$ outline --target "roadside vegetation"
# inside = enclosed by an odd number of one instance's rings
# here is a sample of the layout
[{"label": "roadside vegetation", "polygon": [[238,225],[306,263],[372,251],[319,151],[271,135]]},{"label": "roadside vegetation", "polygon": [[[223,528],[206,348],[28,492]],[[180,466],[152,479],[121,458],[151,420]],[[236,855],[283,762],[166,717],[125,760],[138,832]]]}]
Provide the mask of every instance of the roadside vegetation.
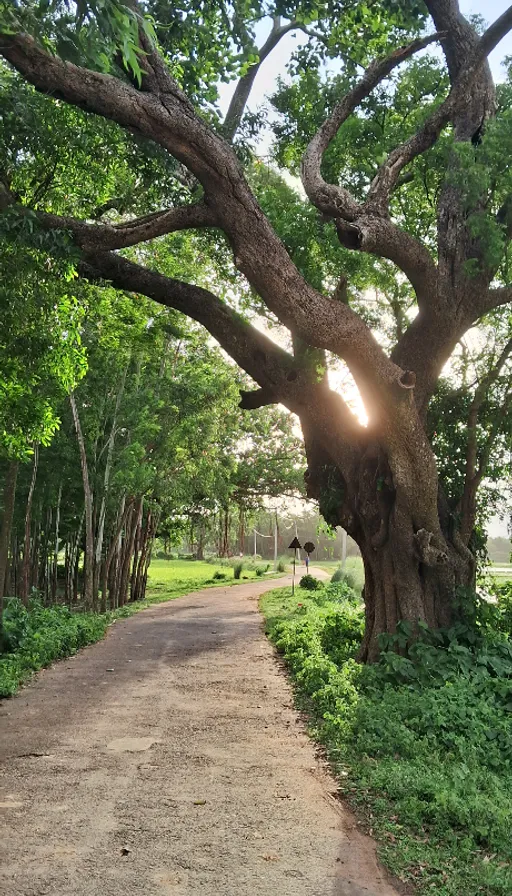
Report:
[{"label": "roadside vegetation", "polygon": [[512,798],[512,584],[497,587],[497,605],[479,604],[465,595],[467,623],[433,633],[425,629],[419,641],[408,650],[408,629],[402,623],[396,636],[382,638],[380,662],[369,667],[355,661],[364,628],[364,608],[354,590],[343,581],[313,590],[280,588],[267,593],[261,601],[269,636],[285,659],[294,681],[299,705],[308,711],[313,735],[324,745],[341,789],[379,844],[380,858],[400,880],[416,886],[417,892],[448,896],[509,896],[512,891],[512,842],[510,836]]}]

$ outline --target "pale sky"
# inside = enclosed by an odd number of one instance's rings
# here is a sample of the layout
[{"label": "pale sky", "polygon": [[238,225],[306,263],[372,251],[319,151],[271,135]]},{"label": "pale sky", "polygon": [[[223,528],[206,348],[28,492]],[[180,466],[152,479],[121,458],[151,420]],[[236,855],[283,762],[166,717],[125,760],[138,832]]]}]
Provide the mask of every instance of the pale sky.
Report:
[{"label": "pale sky", "polygon": [[[258,73],[250,98],[249,107],[253,112],[258,108],[268,95],[274,92],[277,76],[286,77],[285,65],[294,49],[301,43],[305,42],[306,38],[299,33],[286,35],[265,62]],[[459,0],[461,10],[465,15],[477,14],[482,15],[489,24],[501,15],[510,5],[508,0],[488,0],[484,3],[479,0]],[[512,55],[512,31],[501,42],[489,58],[495,79],[500,81],[503,77],[501,62],[505,56]],[[221,85],[221,107],[225,109],[234,89],[234,83],[227,85]],[[261,46],[271,25],[267,27],[259,29],[258,41]]]}]

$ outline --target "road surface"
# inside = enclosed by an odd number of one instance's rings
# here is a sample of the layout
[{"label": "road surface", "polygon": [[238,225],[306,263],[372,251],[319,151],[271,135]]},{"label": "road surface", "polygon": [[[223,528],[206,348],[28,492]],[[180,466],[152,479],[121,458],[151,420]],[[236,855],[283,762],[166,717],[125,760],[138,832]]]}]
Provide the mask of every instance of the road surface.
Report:
[{"label": "road surface", "polygon": [[268,580],[226,588],[208,589],[147,610],[114,625],[105,640],[38,674],[29,686],[0,706],[0,813],[4,830],[0,839],[0,892],[10,896],[331,896],[397,896],[378,865],[372,841],[359,833],[352,817],[336,797],[336,786],[293,707],[291,687],[264,634],[256,598],[271,586]]}]

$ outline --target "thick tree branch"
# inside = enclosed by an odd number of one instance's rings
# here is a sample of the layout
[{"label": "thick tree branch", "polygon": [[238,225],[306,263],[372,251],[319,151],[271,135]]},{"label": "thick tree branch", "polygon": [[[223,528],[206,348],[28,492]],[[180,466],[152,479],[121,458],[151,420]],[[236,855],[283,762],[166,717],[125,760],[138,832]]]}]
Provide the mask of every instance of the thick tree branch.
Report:
[{"label": "thick tree branch", "polygon": [[110,76],[84,69],[49,55],[31,38],[25,35],[5,35],[0,38],[0,51],[37,89],[136,130],[163,146],[187,166],[203,185],[208,205],[214,208],[218,223],[228,236],[234,252],[235,264],[270,308],[288,328],[318,346],[338,353],[347,361],[371,413],[377,418],[383,409],[391,410],[403,372],[390,362],[361,318],[348,307],[323,296],[307,284],[294,265],[249,188],[232,149],[212,132],[195,113],[189,100],[168,77],[168,91],[158,95],[141,92]]},{"label": "thick tree branch", "polygon": [[506,286],[489,289],[480,296],[475,309],[475,320],[492,310],[507,304],[512,303],[512,286]]},{"label": "thick tree branch", "polygon": [[343,124],[357,107],[394,68],[420,50],[439,39],[439,35],[435,34],[415,41],[407,46],[399,48],[383,59],[377,60],[368,67],[359,83],[338,102],[330,116],[326,119],[309,144],[302,161],[301,176],[305,191],[312,203],[324,213],[334,217],[341,217],[348,221],[352,221],[358,216],[361,207],[349,192],[342,187],[327,183],[322,177],[321,168],[323,155]]},{"label": "thick tree branch", "polygon": [[350,223],[340,219],[334,220],[340,243],[348,248],[355,249],[387,259],[396,264],[409,280],[415,291],[420,310],[428,308],[436,291],[437,281],[437,268],[427,248],[413,236],[400,228],[387,218],[361,215],[355,221]]},{"label": "thick tree branch", "polygon": [[[157,212],[116,225],[104,224],[93,224],[67,216],[62,216],[40,211],[35,213],[38,220],[45,229],[57,229],[66,230],[72,233],[77,246],[87,251],[101,250],[106,251],[124,249],[175,232],[188,229],[196,229],[215,226],[216,220],[213,210],[203,203],[197,203],[192,205],[178,207]],[[20,214],[28,214],[30,210],[26,207],[18,204],[13,194],[0,184],[0,212],[10,206],[15,207]]]},{"label": "thick tree branch", "polygon": [[108,280],[117,288],[145,295],[163,305],[174,308],[203,325],[229,354],[262,388],[254,392],[242,394],[242,406],[254,408],[270,402],[281,402],[299,416],[306,415],[321,441],[332,458],[344,468],[354,463],[355,453],[366,438],[366,433],[340,396],[330,390],[325,382],[315,383],[310,367],[302,365],[208,290],[166,277],[113,253],[105,252],[84,253],[80,272],[85,278]]}]

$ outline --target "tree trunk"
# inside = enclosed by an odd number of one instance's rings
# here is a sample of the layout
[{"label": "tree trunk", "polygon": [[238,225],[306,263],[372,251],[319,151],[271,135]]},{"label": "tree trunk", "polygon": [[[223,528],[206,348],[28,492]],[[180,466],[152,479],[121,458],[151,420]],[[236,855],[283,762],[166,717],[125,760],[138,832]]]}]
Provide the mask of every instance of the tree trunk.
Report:
[{"label": "tree trunk", "polygon": [[197,529],[198,536],[197,540],[196,559],[202,561],[204,560],[204,554],[205,532],[205,523],[203,519],[200,519]]},{"label": "tree trunk", "polygon": [[34,450],[34,455],[32,473],[26,508],[24,534],[23,562],[21,580],[20,597],[26,607],[28,601],[30,572],[31,564],[30,559],[31,539],[30,537],[32,505],[37,473],[39,453],[39,446],[35,443]]},{"label": "tree trunk", "polygon": [[58,584],[58,564],[59,542],[59,535],[60,517],[62,493],[62,481],[59,485],[59,487],[56,510],[55,529],[55,537],[53,557],[53,565],[51,577],[51,598],[53,603],[56,603]]},{"label": "tree trunk", "polygon": [[243,556],[245,552],[245,510],[243,504],[239,503],[239,550],[240,556]]},{"label": "tree trunk", "polygon": [[104,474],[103,489],[98,520],[95,552],[94,575],[94,594],[98,595],[100,583],[100,575],[104,536],[107,503],[110,487],[110,480],[112,468],[118,417],[124,390],[129,363],[125,368],[117,394],[115,407],[107,445],[107,453]]},{"label": "tree trunk", "polygon": [[[395,490],[386,460],[381,453],[374,451],[360,459],[357,473],[347,486],[336,467],[324,463],[313,472],[310,464],[307,479],[309,497],[317,497],[321,513],[331,526],[341,525],[360,547],[364,565],[365,581],[363,593],[366,623],[360,657],[362,661],[376,662],[380,653],[379,636],[384,633],[394,634],[399,620],[410,624],[412,640],[417,633],[419,621],[434,629],[448,626],[457,618],[458,612],[455,599],[458,586],[475,587],[475,559],[463,543],[444,499],[439,497],[439,533],[418,527],[416,520],[422,516],[422,500],[420,494],[412,509],[400,490]],[[435,495],[439,489],[435,477],[430,485]],[[428,505],[432,496],[424,498]]]},{"label": "tree trunk", "polygon": [[2,523],[2,527],[0,533],[0,644],[3,633],[2,625],[4,590],[7,577],[8,559],[8,555],[14,509],[17,476],[19,463],[14,460],[9,466],[4,487],[3,504],[4,509]]},{"label": "tree trunk", "polygon": [[83,572],[84,576],[83,592],[85,607],[89,611],[95,607],[96,602],[94,590],[94,538],[93,515],[93,497],[89,479],[87,458],[84,439],[74,395],[71,391],[69,397],[79,448],[84,493],[85,509],[85,543]]}]

